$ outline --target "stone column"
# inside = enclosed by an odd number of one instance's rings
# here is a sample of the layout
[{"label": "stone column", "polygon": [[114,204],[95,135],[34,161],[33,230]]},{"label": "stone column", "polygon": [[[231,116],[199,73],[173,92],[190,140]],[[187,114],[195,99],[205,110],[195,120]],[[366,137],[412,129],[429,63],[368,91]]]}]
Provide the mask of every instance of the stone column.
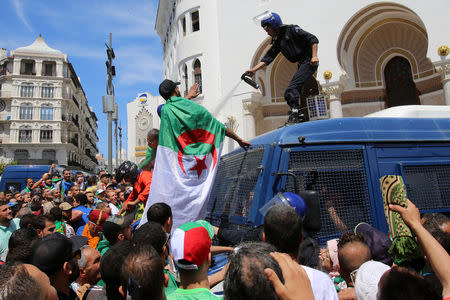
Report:
[{"label": "stone column", "polygon": [[14,126],[16,125],[11,124],[10,129],[10,143],[18,143],[18,131],[16,127]]},{"label": "stone column", "polygon": [[35,66],[36,76],[42,76],[42,66],[43,61],[41,60],[35,60]]},{"label": "stone column", "polygon": [[38,128],[34,128],[34,127],[33,125],[32,132],[32,143],[39,143],[39,141],[40,129]]},{"label": "stone column", "polygon": [[61,107],[54,107],[54,116],[53,116],[54,118],[53,119],[57,121],[61,121],[62,119],[62,114]]},{"label": "stone column", "polygon": [[56,76],[59,77],[63,77],[63,62],[61,61],[57,61],[56,64]]},{"label": "stone column", "polygon": [[38,106],[33,106],[33,114],[32,119],[35,120],[40,120],[40,114],[41,104],[42,103],[38,102],[34,104]]},{"label": "stone column", "polygon": [[331,99],[330,97],[330,109],[329,107],[330,114],[330,118],[342,118],[343,116],[341,101],[339,98]]},{"label": "stone column", "polygon": [[323,85],[324,92],[329,96],[329,108],[330,118],[342,118],[343,116],[341,100],[341,94],[343,90],[343,87],[338,83],[327,83]]},{"label": "stone column", "polygon": [[19,59],[14,59],[13,64],[13,75],[20,75],[21,60]]},{"label": "stone column", "polygon": [[448,78],[445,79],[441,82],[443,82],[443,86],[445,102],[447,106],[450,106],[450,77],[448,74],[447,76]]},{"label": "stone column", "polygon": [[244,138],[248,140],[256,136],[256,131],[255,118],[256,110],[260,107],[259,103],[252,101],[252,99],[246,99],[248,100],[243,100],[243,104],[244,112],[243,110],[244,129],[243,127],[244,134]]},{"label": "stone column", "polygon": [[441,75],[443,87],[444,97],[446,105],[450,106],[450,60],[442,60],[442,61],[435,64],[436,68],[436,71]]},{"label": "stone column", "polygon": [[11,118],[12,120],[16,120],[19,119],[19,107],[17,101],[18,100],[12,100],[11,105]]}]

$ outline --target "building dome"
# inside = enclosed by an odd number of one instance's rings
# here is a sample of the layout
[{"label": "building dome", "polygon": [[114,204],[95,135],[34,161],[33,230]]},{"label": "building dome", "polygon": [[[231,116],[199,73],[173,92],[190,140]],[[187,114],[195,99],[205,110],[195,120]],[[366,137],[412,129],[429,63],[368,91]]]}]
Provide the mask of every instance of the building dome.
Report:
[{"label": "building dome", "polygon": [[30,45],[23,47],[17,48],[16,51],[18,52],[37,53],[46,54],[60,55],[64,54],[60,51],[52,48],[47,45],[41,35],[39,35],[39,37]]},{"label": "building dome", "polygon": [[396,56],[401,56],[408,60],[411,67],[414,79],[425,77],[433,73],[433,65],[426,55],[428,48],[428,36],[424,23],[416,13],[409,8],[400,4],[389,2],[375,2],[356,12],[345,25],[339,37],[337,47],[337,53],[339,64],[354,81],[355,87],[374,87],[383,85],[383,71],[386,63]]}]

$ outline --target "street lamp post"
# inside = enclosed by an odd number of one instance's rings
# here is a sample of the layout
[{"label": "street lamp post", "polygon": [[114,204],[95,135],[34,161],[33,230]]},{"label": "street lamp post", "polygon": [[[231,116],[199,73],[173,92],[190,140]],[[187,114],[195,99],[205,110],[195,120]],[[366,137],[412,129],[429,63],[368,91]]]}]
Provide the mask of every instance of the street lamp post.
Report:
[{"label": "street lamp post", "polygon": [[115,127],[114,135],[115,139],[115,167],[118,167],[119,163],[118,162],[118,125],[118,105],[119,104],[115,103],[114,108],[113,119]]},{"label": "street lamp post", "polygon": [[119,120],[119,128],[118,126],[119,134],[119,166],[122,162],[122,130],[121,123]]},{"label": "street lamp post", "polygon": [[112,129],[113,113],[115,112],[114,91],[114,87],[112,81],[114,76],[116,75],[115,70],[115,66],[112,65],[112,61],[115,57],[114,51],[112,47],[112,33],[109,34],[109,47],[106,43],[107,50],[106,50],[108,58],[106,62],[107,72],[107,85],[106,89],[108,94],[102,97],[103,103],[103,113],[107,113],[108,127],[108,170],[111,175],[112,173]]}]

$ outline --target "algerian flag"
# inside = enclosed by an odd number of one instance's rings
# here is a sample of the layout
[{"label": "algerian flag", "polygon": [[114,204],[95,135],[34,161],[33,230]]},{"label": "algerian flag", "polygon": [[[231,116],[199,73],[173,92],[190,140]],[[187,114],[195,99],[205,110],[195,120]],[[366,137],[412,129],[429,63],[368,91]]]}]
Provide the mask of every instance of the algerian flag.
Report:
[{"label": "algerian flag", "polygon": [[173,215],[173,229],[187,222],[205,218],[206,212],[206,206],[215,176],[220,156],[226,129],[224,125],[217,120],[201,105],[182,97],[171,97],[162,108],[159,141],[149,196],[140,225],[147,223],[147,209],[153,204],[159,202],[164,202],[171,206]]}]

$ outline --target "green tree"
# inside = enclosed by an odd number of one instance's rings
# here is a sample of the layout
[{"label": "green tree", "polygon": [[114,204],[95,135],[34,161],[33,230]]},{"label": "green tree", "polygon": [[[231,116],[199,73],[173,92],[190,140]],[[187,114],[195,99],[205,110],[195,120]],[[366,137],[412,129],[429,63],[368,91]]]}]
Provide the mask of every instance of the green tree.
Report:
[{"label": "green tree", "polygon": [[6,167],[6,166],[11,165],[17,165],[17,161],[13,161],[9,162],[0,161],[0,176],[1,176],[3,172]]}]

